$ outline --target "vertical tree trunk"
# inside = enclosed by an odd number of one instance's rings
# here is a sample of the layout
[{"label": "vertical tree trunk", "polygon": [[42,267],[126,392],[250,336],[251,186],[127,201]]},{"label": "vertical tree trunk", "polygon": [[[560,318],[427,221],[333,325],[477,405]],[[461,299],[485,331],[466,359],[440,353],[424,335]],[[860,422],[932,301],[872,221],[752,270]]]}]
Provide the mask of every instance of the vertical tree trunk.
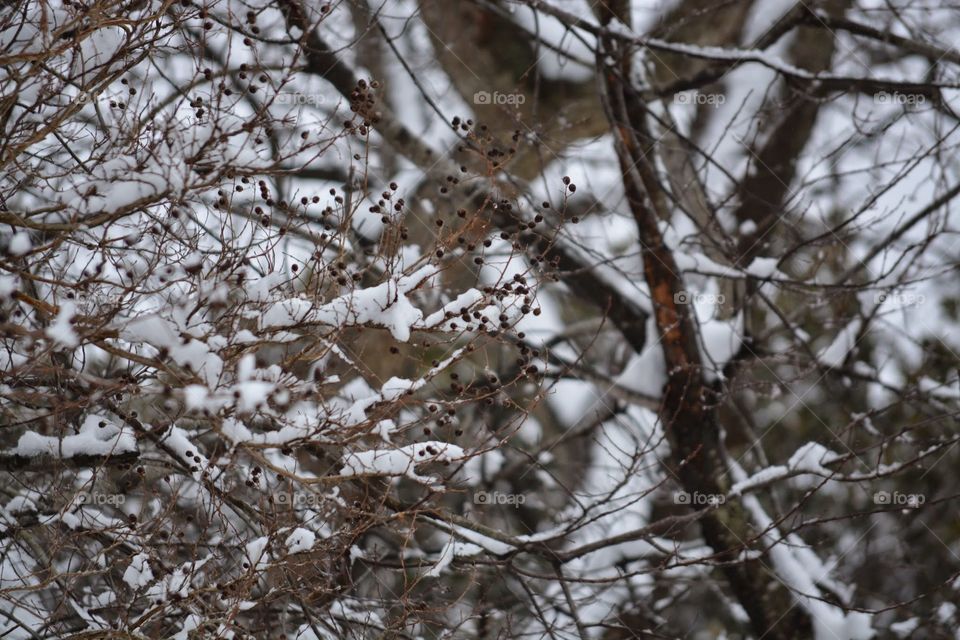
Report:
[{"label": "vertical tree trunk", "polygon": [[[679,268],[656,223],[665,212],[654,211],[658,199],[650,196],[653,167],[649,160],[644,120],[645,106],[624,85],[631,72],[630,50],[608,38],[603,43],[599,64],[610,61],[603,69],[606,107],[613,131],[626,196],[639,231],[645,279],[650,292],[658,334],[668,375],[659,416],[671,447],[670,469],[686,492],[722,496],[729,491],[729,471],[722,453],[716,411],[708,405],[695,324],[689,305],[679,304],[676,295],[684,290]],[[704,539],[723,564],[723,573],[750,619],[754,633],[759,637],[774,640],[811,637],[812,629],[806,613],[795,604],[788,590],[769,568],[769,559],[764,556],[736,561],[756,537],[747,513],[737,501],[718,508],[700,505],[695,507],[702,509],[701,528]],[[600,14],[601,21],[608,23],[615,18],[629,24],[628,2],[621,2],[618,12],[616,5],[609,5]]]}]

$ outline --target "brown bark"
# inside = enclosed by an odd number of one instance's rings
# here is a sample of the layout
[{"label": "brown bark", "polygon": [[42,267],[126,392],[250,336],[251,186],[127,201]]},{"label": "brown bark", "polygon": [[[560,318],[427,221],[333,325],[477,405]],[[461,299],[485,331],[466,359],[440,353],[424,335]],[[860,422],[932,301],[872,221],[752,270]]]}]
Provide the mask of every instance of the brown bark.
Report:
[{"label": "brown bark", "polygon": [[[650,163],[639,142],[645,137],[645,110],[636,95],[626,90],[624,78],[630,78],[630,56],[616,41],[604,38],[602,55],[618,61],[618,67],[608,67],[605,74],[606,99],[628,202],[638,227],[643,253],[644,274],[650,293],[658,332],[668,374],[659,415],[670,445],[672,472],[687,492],[723,496],[729,489],[729,471],[723,456],[717,415],[709,400],[709,391],[703,379],[695,322],[688,305],[678,304],[675,296],[684,289],[680,271],[660,232],[657,222],[663,214],[655,211],[656,199],[651,197],[644,181],[644,165]],[[722,570],[738,600],[750,618],[753,630],[760,638],[779,639],[810,636],[811,624],[805,613],[794,605],[791,596],[782,583],[765,568],[766,557],[735,562],[756,536],[747,513],[738,502],[730,502],[717,510],[706,506],[700,520],[703,537],[723,566]]]},{"label": "brown bark", "polygon": [[[758,255],[763,255],[766,242],[772,239],[770,234],[784,214],[789,200],[799,157],[810,139],[820,108],[820,102],[811,92],[811,83],[801,82],[795,86],[786,88],[780,100],[785,109],[764,132],[765,142],[758,148],[751,151],[754,169],[742,182],[738,191],[740,204],[734,216],[740,222],[750,220],[756,224],[756,231],[742,238],[737,254],[737,264],[747,265]],[[798,29],[795,41],[790,50],[790,58],[797,66],[813,72],[828,71],[836,45],[834,33],[830,30],[807,26]],[[841,16],[850,4],[849,0],[830,0],[822,9],[832,15]]]}]

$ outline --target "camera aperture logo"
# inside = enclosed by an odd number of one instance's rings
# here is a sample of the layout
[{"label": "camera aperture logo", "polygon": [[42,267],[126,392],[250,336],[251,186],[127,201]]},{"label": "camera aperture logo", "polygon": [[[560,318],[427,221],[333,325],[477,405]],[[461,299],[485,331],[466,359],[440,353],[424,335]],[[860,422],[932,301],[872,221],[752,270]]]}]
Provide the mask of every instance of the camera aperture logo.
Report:
[{"label": "camera aperture logo", "polygon": [[508,505],[518,507],[525,503],[525,496],[521,494],[504,493],[496,491],[491,492],[481,491],[476,491],[473,495],[473,503],[476,505],[486,506],[493,505]]}]

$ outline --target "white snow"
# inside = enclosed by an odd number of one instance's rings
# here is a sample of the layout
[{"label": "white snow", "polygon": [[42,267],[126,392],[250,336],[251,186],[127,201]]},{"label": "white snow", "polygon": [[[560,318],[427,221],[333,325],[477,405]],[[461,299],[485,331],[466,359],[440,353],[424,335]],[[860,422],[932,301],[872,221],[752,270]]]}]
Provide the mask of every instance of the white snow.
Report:
[{"label": "white snow", "polygon": [[943,624],[949,624],[953,619],[957,610],[957,606],[950,602],[942,602],[938,607],[936,613],[937,619]]},{"label": "white snow", "polygon": [[203,616],[195,613],[192,613],[185,616],[181,625],[180,631],[172,636],[172,640],[188,640],[190,633],[198,628],[203,624],[204,620]]},{"label": "white snow", "polygon": [[180,366],[189,368],[194,372],[202,375],[209,386],[216,386],[223,370],[223,362],[211,349],[210,345],[183,332],[173,320],[158,314],[148,314],[138,316],[121,324],[120,333],[122,338],[131,342],[148,344],[158,349],[165,349],[173,361]]},{"label": "white snow", "polygon": [[[485,550],[496,555],[503,555],[515,549],[513,545],[497,540],[481,533],[465,527],[457,525],[450,525],[450,528],[456,535]],[[464,555],[468,555],[472,547],[464,548]]]},{"label": "white snow", "polygon": [[71,193],[66,193],[60,198],[67,206],[84,214],[119,211],[138,204],[145,204],[158,200],[168,193],[178,194],[186,181],[186,173],[190,169],[182,163],[166,160],[162,163],[153,157],[141,167],[136,157],[122,156],[109,159],[94,166],[91,178],[75,186]]},{"label": "white snow", "polygon": [[755,257],[752,261],[743,271],[757,278],[764,279],[774,277],[784,278],[785,276],[777,268],[779,259],[770,257]]},{"label": "white snow", "polygon": [[44,455],[66,458],[78,456],[100,456],[133,452],[137,451],[136,439],[133,433],[127,429],[118,427],[100,415],[87,415],[79,433],[61,438],[46,436],[30,431],[23,433],[18,441],[17,445],[10,453],[20,456],[29,457]]},{"label": "white snow", "polygon": [[27,496],[21,495],[12,497],[3,508],[3,511],[7,514],[16,514],[24,512],[32,512],[37,510],[36,502]]},{"label": "white snow", "polygon": [[424,318],[422,325],[426,328],[434,327],[443,323],[447,312],[459,313],[463,309],[472,310],[474,305],[480,302],[484,299],[484,295],[476,289],[471,289],[459,295],[453,300],[447,303],[437,310]]},{"label": "white snow", "polygon": [[184,403],[188,411],[199,410],[205,407],[205,402],[209,395],[209,391],[206,386],[193,384],[184,387],[183,390]]},{"label": "white snow", "polygon": [[841,366],[850,352],[856,346],[856,337],[861,327],[861,320],[858,318],[852,321],[837,333],[832,343],[818,353],[817,358],[819,362],[825,366],[833,368]]},{"label": "white snow", "polygon": [[[642,353],[633,355],[617,381],[623,387],[653,398],[659,398],[667,381],[666,367],[662,347],[657,340],[648,338],[647,344]],[[656,336],[656,326],[655,321],[652,317],[646,322],[647,336]]]},{"label": "white snow", "polygon": [[11,297],[17,289],[17,279],[16,277],[4,274],[0,274],[0,300],[4,300]]},{"label": "white snow", "polygon": [[420,388],[426,383],[425,379],[414,381],[393,376],[382,385],[380,394],[383,400],[388,401],[396,400],[409,391],[414,391]]},{"label": "white snow", "polygon": [[298,527],[286,538],[285,543],[289,554],[294,554],[310,550],[314,545],[316,541],[316,535],[311,531],[302,527]]},{"label": "white snow", "polygon": [[819,474],[830,474],[829,469],[825,468],[823,464],[828,464],[840,458],[840,455],[828,449],[819,443],[815,442],[808,442],[795,451],[788,461],[788,467],[793,470],[802,471]]},{"label": "white snow", "polygon": [[386,327],[395,339],[403,343],[409,340],[411,329],[422,321],[424,315],[405,296],[436,272],[432,266],[425,266],[408,276],[395,277],[377,286],[354,291],[321,305],[303,298],[293,298],[271,305],[259,318],[261,329],[289,328],[304,324],[320,324],[336,327],[348,325],[369,324]]},{"label": "white snow", "polygon": [[757,472],[750,476],[750,477],[734,483],[730,490],[731,496],[737,496],[748,490],[768,483],[775,480],[785,477],[789,474],[789,469],[785,466],[777,465],[768,467]]},{"label": "white snow", "polygon": [[418,481],[433,482],[429,479],[424,478],[415,473],[414,467],[419,464],[430,462],[456,461],[465,457],[465,452],[460,446],[438,441],[428,441],[392,449],[378,449],[349,453],[344,456],[342,461],[344,465],[339,474],[345,476],[366,475],[405,476]]},{"label": "white snow", "polygon": [[154,580],[154,575],[149,565],[149,558],[148,554],[141,552],[134,556],[131,560],[130,564],[124,572],[123,579],[125,583],[135,590],[145,586]]},{"label": "white snow", "polygon": [[900,622],[892,623],[889,628],[898,638],[907,638],[920,626],[920,620],[916,616]]},{"label": "white snow", "polygon": [[267,549],[269,541],[269,537],[263,536],[255,539],[245,544],[245,556],[252,571],[261,571],[269,565],[270,561],[270,555]]},{"label": "white snow", "polygon": [[[697,312],[700,323],[700,335],[706,362],[706,368],[709,379],[719,375],[723,368],[739,350],[742,343],[741,336],[743,332],[743,318],[741,314],[730,320],[724,320],[714,317],[715,310],[708,311],[702,310],[698,304]],[[712,313],[708,318],[707,313]]]},{"label": "white snow", "polygon": [[9,241],[8,247],[8,251],[10,255],[19,257],[29,252],[32,248],[32,243],[27,232],[21,231],[12,235]]},{"label": "white snow", "polygon": [[[757,530],[766,532],[762,535],[770,546],[769,551],[777,576],[789,588],[795,599],[809,614],[814,627],[814,639],[819,640],[867,640],[876,634],[871,627],[872,615],[854,611],[847,612],[823,599],[817,583],[826,583],[831,569],[820,561],[797,534],[789,534],[783,540],[773,520],[765,513],[758,499],[752,495],[745,495],[742,499],[743,504],[751,515]],[[733,478],[739,482],[747,480],[743,471],[732,459],[730,463]]]},{"label": "white snow", "polygon": [[816,442],[809,442],[796,450],[785,465],[774,465],[760,470],[748,477],[734,483],[730,491],[731,496],[736,496],[748,491],[786,477],[799,473],[813,474],[824,477],[832,476],[831,470],[823,466],[841,458],[841,456]]},{"label": "white snow", "polygon": [[438,577],[446,567],[448,567],[455,557],[455,549],[456,541],[452,535],[441,551],[439,556],[435,563],[424,575],[424,577]]},{"label": "white snow", "polygon": [[45,334],[57,344],[63,347],[72,348],[76,347],[79,343],[79,339],[71,323],[71,321],[76,314],[76,305],[71,301],[67,301],[61,305],[58,314],[46,329]]},{"label": "white snow", "polygon": [[159,600],[166,601],[172,597],[185,598],[189,596],[191,587],[198,574],[198,570],[209,561],[210,557],[194,561],[188,561],[177,567],[167,575],[161,578],[147,589],[146,596],[153,601]]}]

